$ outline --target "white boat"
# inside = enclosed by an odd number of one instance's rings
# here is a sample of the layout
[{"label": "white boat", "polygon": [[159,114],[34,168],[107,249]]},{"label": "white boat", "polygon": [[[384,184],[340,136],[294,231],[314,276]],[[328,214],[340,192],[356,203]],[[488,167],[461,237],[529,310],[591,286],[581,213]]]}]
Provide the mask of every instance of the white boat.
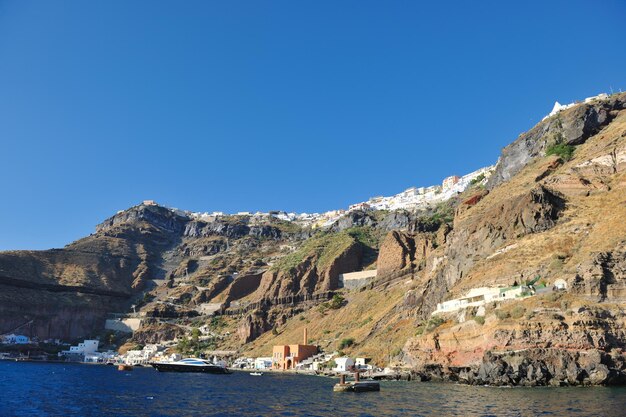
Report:
[{"label": "white boat", "polygon": [[154,362],[150,364],[152,366],[160,372],[199,372],[219,374],[227,374],[231,373],[225,366],[204,359],[192,358],[187,358],[179,361],[161,362]]},{"label": "white boat", "polygon": [[250,372],[250,375],[253,376],[262,376],[263,374],[263,372]]}]

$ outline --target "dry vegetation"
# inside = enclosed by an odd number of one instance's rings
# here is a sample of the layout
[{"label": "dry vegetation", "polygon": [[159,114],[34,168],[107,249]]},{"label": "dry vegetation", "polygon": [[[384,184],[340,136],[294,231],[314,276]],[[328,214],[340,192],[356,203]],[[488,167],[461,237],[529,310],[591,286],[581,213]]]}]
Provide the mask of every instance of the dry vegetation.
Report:
[{"label": "dry vegetation", "polygon": [[415,320],[394,312],[396,305],[408,288],[404,283],[385,290],[344,292],[347,304],[338,310],[313,308],[287,321],[287,325],[279,327],[277,336],[268,332],[249,345],[246,354],[253,356],[271,356],[271,345],[301,343],[303,330],[306,326],[309,333],[309,338],[312,343],[317,344],[326,352],[338,350],[343,339],[354,338],[354,345],[343,349],[343,352],[351,356],[362,356],[371,357],[376,363],[383,364],[388,363],[390,355],[397,354],[407,340],[414,332]]}]

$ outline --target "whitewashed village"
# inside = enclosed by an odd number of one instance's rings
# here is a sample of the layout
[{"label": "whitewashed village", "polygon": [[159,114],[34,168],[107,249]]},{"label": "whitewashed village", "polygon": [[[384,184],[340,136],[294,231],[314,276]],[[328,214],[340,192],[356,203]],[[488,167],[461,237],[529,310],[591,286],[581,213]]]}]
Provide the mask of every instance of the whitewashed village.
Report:
[{"label": "whitewashed village", "polygon": [[[386,197],[382,196],[372,197],[365,201],[352,204],[346,209],[333,210],[322,213],[299,213],[279,211],[261,212],[254,213],[245,211],[229,214],[220,211],[212,212],[195,212],[185,211],[174,208],[170,209],[180,215],[207,222],[211,222],[223,216],[232,215],[248,217],[252,222],[269,217],[274,217],[280,220],[296,222],[304,226],[310,226],[314,228],[322,228],[330,226],[346,214],[355,211],[386,210],[390,211],[403,210],[417,210],[427,208],[448,200],[456,195],[461,193],[471,184],[485,182],[495,169],[495,164],[477,170],[463,176],[454,175],[444,179],[440,185],[434,185],[426,187],[411,187],[398,194]],[[145,200],[143,205],[159,205],[154,200]]]}]

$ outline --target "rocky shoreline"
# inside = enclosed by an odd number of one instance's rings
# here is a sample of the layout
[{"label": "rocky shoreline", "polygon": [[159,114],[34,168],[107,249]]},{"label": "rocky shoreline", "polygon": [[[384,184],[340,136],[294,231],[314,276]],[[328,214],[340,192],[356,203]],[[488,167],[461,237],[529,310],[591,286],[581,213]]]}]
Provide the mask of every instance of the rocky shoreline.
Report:
[{"label": "rocky shoreline", "polygon": [[623,353],[615,351],[609,353],[596,350],[570,351],[559,349],[527,349],[522,351],[494,352],[486,352],[479,366],[457,367],[432,364],[411,372],[414,379],[421,381],[446,381],[474,385],[509,386],[557,386],[570,386],[626,385],[626,363]]}]

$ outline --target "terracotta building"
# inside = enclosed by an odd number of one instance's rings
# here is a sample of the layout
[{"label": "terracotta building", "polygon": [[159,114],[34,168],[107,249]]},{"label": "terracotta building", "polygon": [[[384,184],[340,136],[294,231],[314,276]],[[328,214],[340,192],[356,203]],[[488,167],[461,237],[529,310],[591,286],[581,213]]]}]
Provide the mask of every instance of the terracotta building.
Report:
[{"label": "terracotta building", "polygon": [[304,344],[286,345],[277,345],[273,347],[272,364],[272,369],[283,370],[294,369],[299,362],[316,354],[318,350],[317,346],[311,345],[308,344],[308,337],[307,330],[305,327],[304,332]]}]

